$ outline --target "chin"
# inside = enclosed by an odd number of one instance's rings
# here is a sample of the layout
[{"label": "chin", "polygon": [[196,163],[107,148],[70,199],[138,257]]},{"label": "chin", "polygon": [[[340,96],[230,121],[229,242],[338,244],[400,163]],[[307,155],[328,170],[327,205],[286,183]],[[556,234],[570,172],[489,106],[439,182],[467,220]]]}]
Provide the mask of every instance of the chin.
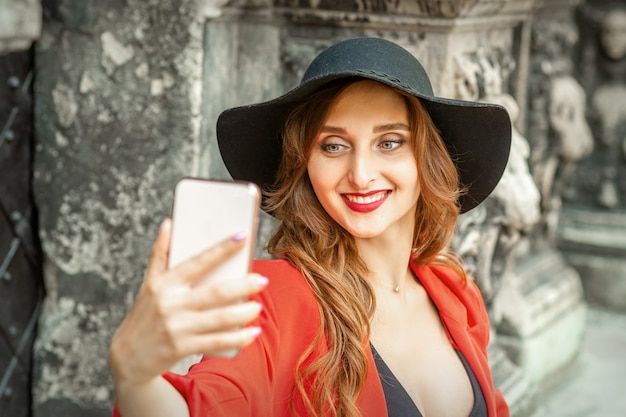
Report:
[{"label": "chin", "polygon": [[363,239],[367,239],[374,238],[381,235],[384,231],[376,230],[360,230],[352,228],[346,228],[346,229],[354,238]]}]

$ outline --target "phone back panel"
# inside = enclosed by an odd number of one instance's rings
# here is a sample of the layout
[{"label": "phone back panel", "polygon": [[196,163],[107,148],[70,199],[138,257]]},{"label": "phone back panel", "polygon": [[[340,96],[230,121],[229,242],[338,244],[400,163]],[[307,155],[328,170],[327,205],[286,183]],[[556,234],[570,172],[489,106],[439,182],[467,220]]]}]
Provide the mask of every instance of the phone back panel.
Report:
[{"label": "phone back panel", "polygon": [[240,278],[248,272],[253,251],[257,224],[260,195],[259,188],[255,184],[229,181],[218,181],[190,178],[183,178],[176,184],[173,211],[173,225],[169,259],[170,268],[214,245],[240,232],[248,233],[244,248],[211,272],[205,279],[217,279]]}]

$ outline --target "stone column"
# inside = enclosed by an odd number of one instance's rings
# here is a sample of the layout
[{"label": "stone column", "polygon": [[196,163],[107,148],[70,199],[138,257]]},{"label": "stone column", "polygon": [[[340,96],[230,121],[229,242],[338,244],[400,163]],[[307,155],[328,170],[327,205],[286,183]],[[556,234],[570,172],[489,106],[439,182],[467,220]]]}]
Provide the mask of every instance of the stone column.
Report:
[{"label": "stone column", "polygon": [[203,64],[203,16],[194,0],[148,2],[141,0],[118,2],[69,0],[48,3],[42,36],[36,46],[35,100],[36,104],[36,145],[34,175],[35,197],[39,208],[40,234],[45,256],[44,272],[47,295],[35,349],[34,416],[109,416],[112,408],[112,383],[108,368],[108,347],[112,333],[128,310],[143,276],[151,245],[161,220],[171,211],[171,190],[180,176],[204,174],[210,165],[200,136]]}]

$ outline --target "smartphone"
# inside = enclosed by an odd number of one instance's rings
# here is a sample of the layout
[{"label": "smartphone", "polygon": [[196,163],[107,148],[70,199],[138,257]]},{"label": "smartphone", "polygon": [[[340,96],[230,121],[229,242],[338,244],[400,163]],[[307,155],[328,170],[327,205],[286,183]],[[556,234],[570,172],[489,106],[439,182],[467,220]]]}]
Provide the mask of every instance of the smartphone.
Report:
[{"label": "smartphone", "polygon": [[[212,270],[197,284],[200,285],[207,280],[224,280],[243,277],[249,272],[254,250],[261,196],[261,192],[256,184],[247,182],[214,180],[186,177],[179,180],[175,187],[172,214],[172,231],[168,264],[171,268],[226,239],[240,232],[246,232],[248,236],[243,249],[239,251]],[[221,351],[215,355],[231,357],[237,354],[237,350]]]},{"label": "smartphone", "polygon": [[233,181],[225,181],[186,177],[178,181],[175,187],[172,213],[173,223],[168,263],[171,268],[226,239],[240,232],[246,232],[248,236],[243,249],[235,254],[209,273],[205,279],[217,279],[240,278],[248,273],[254,249],[260,203],[260,190],[254,183]]}]

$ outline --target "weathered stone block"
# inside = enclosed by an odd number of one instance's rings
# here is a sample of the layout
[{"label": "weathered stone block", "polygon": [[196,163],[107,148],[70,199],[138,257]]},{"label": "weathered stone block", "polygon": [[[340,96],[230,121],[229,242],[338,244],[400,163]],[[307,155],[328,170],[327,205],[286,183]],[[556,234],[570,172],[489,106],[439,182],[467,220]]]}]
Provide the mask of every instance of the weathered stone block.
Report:
[{"label": "weathered stone block", "polygon": [[497,336],[492,339],[488,349],[489,361],[494,380],[495,386],[502,391],[508,404],[510,409],[511,417],[526,417],[531,416],[537,407],[535,387],[524,374],[520,367],[511,361],[500,344]]},{"label": "weathered stone block", "polygon": [[566,207],[563,212],[559,227],[560,245],[567,260],[578,272],[582,279],[585,297],[591,304],[619,311],[626,312],[626,212],[600,212],[594,208],[579,208]]},{"label": "weathered stone block", "polygon": [[41,4],[39,0],[0,0],[0,54],[15,51],[28,49],[34,41],[38,39],[40,35],[42,26],[42,15]]},{"label": "weathered stone block", "polygon": [[549,326],[540,332],[518,339],[506,336],[500,337],[499,341],[512,359],[532,382],[539,383],[570,364],[576,357],[580,349],[581,341],[585,326],[586,306],[581,302],[557,320],[552,321]]},{"label": "weathered stone block", "polygon": [[532,382],[538,383],[562,369],[575,358],[580,348],[585,326],[586,305],[583,301],[582,289],[579,277],[575,270],[567,265],[560,254],[553,248],[531,255],[520,261],[515,270],[513,275],[501,292],[501,308],[503,317],[498,327],[498,340],[509,356]]}]

